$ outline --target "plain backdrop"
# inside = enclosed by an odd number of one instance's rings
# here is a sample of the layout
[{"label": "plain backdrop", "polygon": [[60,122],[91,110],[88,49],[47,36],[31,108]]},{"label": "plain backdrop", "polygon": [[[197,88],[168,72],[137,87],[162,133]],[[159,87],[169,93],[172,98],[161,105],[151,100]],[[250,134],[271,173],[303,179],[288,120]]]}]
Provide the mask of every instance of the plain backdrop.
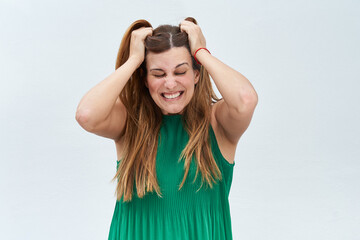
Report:
[{"label": "plain backdrop", "polygon": [[115,60],[122,36],[129,25],[137,19],[146,19],[155,27],[161,24],[178,25],[184,18],[191,16],[197,19],[207,42],[207,47],[213,55],[248,78],[258,93],[259,101],[250,126],[240,140],[237,149],[230,198],[233,235],[234,240],[336,240],[340,239],[353,240],[360,239],[360,172],[359,81],[360,3],[354,0],[233,1],[128,1],[100,0],[96,1],[44,0],[1,0],[0,9],[0,149],[0,239],[13,240],[34,239],[107,239],[115,202],[115,182],[110,182],[116,171],[116,152],[114,141],[84,131],[75,120],[76,107],[85,93],[115,70]]}]

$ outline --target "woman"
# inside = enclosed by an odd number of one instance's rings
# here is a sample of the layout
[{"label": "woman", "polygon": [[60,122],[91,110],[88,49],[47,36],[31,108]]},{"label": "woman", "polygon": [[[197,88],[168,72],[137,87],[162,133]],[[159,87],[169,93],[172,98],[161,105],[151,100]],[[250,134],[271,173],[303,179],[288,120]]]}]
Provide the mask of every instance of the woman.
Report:
[{"label": "woman", "polygon": [[[116,195],[117,199],[108,239],[232,239],[230,212],[228,197],[231,185],[236,147],[241,136],[248,127],[257,103],[257,94],[251,84],[243,75],[221,62],[206,49],[206,42],[201,30],[194,18],[187,18],[178,26],[162,25],[155,29],[145,20],[135,21],[127,30],[122,40],[118,54],[115,71],[89,91],[80,101],[76,115],[76,120],[84,129],[97,135],[114,139],[117,152],[117,171],[113,180],[117,179]],[[224,99],[217,99],[212,89],[209,74],[210,74]]]}]

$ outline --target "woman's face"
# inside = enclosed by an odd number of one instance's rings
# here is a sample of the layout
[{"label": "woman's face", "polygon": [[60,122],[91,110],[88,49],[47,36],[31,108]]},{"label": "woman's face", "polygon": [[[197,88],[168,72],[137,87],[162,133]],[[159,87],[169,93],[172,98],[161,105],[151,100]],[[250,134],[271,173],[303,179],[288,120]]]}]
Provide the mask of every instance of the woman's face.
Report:
[{"label": "woman's face", "polygon": [[148,89],[153,100],[165,115],[181,113],[185,107],[190,101],[194,92],[194,87],[199,79],[199,71],[193,70],[191,57],[186,47],[174,47],[162,53],[157,53],[149,52],[146,57],[146,62],[147,74],[145,84]]}]

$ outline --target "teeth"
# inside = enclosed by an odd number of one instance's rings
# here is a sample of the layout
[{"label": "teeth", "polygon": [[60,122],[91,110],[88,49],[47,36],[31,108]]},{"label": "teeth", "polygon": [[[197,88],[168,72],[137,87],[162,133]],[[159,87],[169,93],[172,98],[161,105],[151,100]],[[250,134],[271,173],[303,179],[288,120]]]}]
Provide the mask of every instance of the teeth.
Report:
[{"label": "teeth", "polygon": [[174,98],[178,97],[180,94],[180,92],[173,94],[164,94],[166,93],[163,94],[165,98],[171,99]]}]

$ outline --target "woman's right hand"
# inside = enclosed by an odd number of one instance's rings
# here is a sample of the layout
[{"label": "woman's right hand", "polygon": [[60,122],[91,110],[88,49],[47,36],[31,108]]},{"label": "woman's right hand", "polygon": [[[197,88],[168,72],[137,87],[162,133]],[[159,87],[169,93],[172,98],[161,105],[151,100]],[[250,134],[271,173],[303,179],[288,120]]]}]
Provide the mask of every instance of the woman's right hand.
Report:
[{"label": "woman's right hand", "polygon": [[130,47],[130,49],[129,58],[133,58],[139,61],[139,67],[144,60],[145,56],[145,45],[144,41],[147,36],[151,36],[153,32],[153,28],[151,27],[142,27],[140,28],[135,30],[131,32]]}]

